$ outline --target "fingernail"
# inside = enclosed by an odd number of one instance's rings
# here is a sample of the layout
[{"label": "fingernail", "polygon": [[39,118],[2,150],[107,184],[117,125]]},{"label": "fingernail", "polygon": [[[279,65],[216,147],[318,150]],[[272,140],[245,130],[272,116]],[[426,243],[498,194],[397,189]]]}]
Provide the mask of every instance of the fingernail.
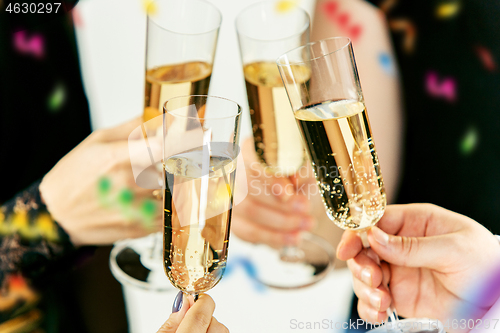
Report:
[{"label": "fingernail", "polygon": [[380,310],[381,304],[381,298],[379,294],[375,292],[371,292],[369,296],[370,304],[378,311]]},{"label": "fingernail", "polygon": [[175,299],[172,307],[172,313],[174,313],[178,312],[182,308],[183,300],[183,293],[181,290],[177,295]]},{"label": "fingernail", "polygon": [[376,227],[373,227],[372,230],[371,230],[374,237],[377,242],[382,245],[385,246],[388,244],[389,240],[389,235],[384,232],[380,229]]},{"label": "fingernail", "polygon": [[361,272],[361,281],[368,285],[369,286],[371,286],[371,282],[372,280],[371,276],[371,272],[369,268],[365,267]]}]

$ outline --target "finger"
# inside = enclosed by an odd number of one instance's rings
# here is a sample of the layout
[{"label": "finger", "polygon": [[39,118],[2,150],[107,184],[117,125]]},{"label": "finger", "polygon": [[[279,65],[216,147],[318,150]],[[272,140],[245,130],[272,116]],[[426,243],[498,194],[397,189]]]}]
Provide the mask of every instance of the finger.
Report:
[{"label": "finger", "polygon": [[286,245],[297,245],[300,240],[300,234],[297,232],[285,233],[266,228],[258,224],[252,222],[240,216],[235,216],[234,220],[231,226],[231,231],[237,236],[243,240],[253,243],[261,243],[266,244],[276,249],[278,249]]},{"label": "finger", "polygon": [[356,278],[353,278],[353,286],[355,293],[357,297],[368,305],[374,310],[378,312],[382,312],[386,311],[389,307],[391,303],[391,296],[386,288],[382,287],[376,288],[372,288]]},{"label": "finger", "polygon": [[[268,200],[272,200],[273,204],[281,203],[290,201],[295,196],[295,187],[291,180],[284,176],[282,177],[275,177],[270,173],[265,171],[261,161],[258,158],[255,152],[253,138],[248,138],[243,143],[241,152],[244,159],[249,184],[254,190],[260,193],[256,196],[263,202],[271,203]],[[301,205],[308,209],[308,205],[307,200],[296,204],[297,206]]]},{"label": "finger", "polygon": [[[248,195],[258,202],[276,207],[285,211],[290,210],[301,212],[308,212],[310,208],[310,204],[306,196],[297,194],[295,187],[289,179],[284,177],[280,178],[267,174],[263,171],[260,173],[256,173],[254,165],[249,167],[251,171],[247,173],[249,190]],[[260,165],[256,168],[261,168]]]},{"label": "finger", "polygon": [[451,233],[462,229],[462,224],[460,222],[467,218],[461,215],[431,204],[407,204],[403,205],[391,205],[387,206],[385,213],[376,225],[387,233],[393,235],[420,237],[429,236],[433,236]]},{"label": "finger", "polygon": [[358,303],[358,312],[361,318],[368,322],[373,323],[380,323],[385,322],[388,317],[386,312],[380,312],[374,309],[369,303],[365,303],[364,301],[360,300]]},{"label": "finger", "polygon": [[454,256],[459,255],[457,251],[450,251],[450,249],[460,249],[460,244],[463,240],[461,235],[457,234],[451,234],[438,236],[420,237],[410,237],[389,235],[377,227],[372,227],[368,234],[368,238],[371,246],[381,259],[395,265],[409,267],[423,267],[433,269],[439,269],[447,263],[441,259],[446,258],[451,261],[455,260]]},{"label": "finger", "polygon": [[381,262],[381,265],[380,265],[382,272],[383,280],[382,285],[385,286],[389,286],[391,278],[391,272],[389,264],[385,262]]},{"label": "finger", "polygon": [[316,221],[312,216],[290,212],[284,212],[280,210],[277,210],[273,207],[259,203],[248,198],[235,208],[235,213],[245,216],[246,219],[251,221],[266,228],[284,232],[288,232],[302,230],[311,230],[316,225]]},{"label": "finger", "polygon": [[348,266],[354,277],[358,279],[364,283],[368,286],[373,287],[378,287],[382,282],[382,271],[380,267],[376,263],[376,262],[367,255],[366,250],[364,250],[357,256],[353,259],[348,260]]},{"label": "finger", "polygon": [[158,331],[157,333],[176,333],[178,328],[190,307],[190,303],[187,299],[185,295],[183,295],[183,303],[181,309],[177,312],[171,314],[168,319],[161,327]]},{"label": "finger", "polygon": [[208,330],[207,333],[229,333],[229,330],[224,325],[219,322],[218,322],[216,318],[212,317],[212,319]]},{"label": "finger", "polygon": [[343,234],[342,238],[337,248],[337,257],[341,260],[347,261],[345,260],[351,259],[355,257],[360,253],[363,248],[361,240],[357,232],[346,230]]},{"label": "finger", "polygon": [[93,135],[97,141],[102,142],[107,142],[119,140],[127,140],[132,131],[141,125],[141,117],[137,117],[122,124],[115,127],[104,129],[99,130],[94,132]]},{"label": "finger", "polygon": [[148,144],[144,139],[138,139],[136,140],[119,140],[108,143],[108,148],[113,155],[117,162],[124,163],[122,162],[128,163],[134,166],[146,168],[147,167],[161,162],[163,155],[162,147],[160,142],[150,140]]},{"label": "finger", "polygon": [[201,294],[198,299],[190,309],[185,316],[176,333],[206,333],[210,325],[212,320],[212,316],[215,309],[215,304],[211,297],[205,294]]}]

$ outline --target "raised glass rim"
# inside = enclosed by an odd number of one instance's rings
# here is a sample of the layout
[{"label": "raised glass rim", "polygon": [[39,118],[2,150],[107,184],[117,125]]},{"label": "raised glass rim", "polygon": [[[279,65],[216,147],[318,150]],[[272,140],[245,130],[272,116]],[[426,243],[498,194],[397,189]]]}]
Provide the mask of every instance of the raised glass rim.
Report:
[{"label": "raised glass rim", "polygon": [[[217,96],[209,95],[185,95],[181,96],[177,96],[169,99],[164,103],[163,108],[163,114],[167,113],[175,117],[183,118],[188,119],[194,119],[207,120],[209,119],[218,120],[234,118],[240,116],[242,113],[242,107],[236,102],[227,98]],[[173,100],[182,99],[189,99],[194,97],[198,97],[205,98],[205,100],[211,99],[215,99],[227,101],[236,106],[238,111],[234,114],[228,116],[214,117],[206,117],[202,118],[198,117],[188,116],[177,114],[174,112],[178,109],[172,110],[167,110],[167,104]]]},{"label": "raised glass rim", "polygon": [[[330,55],[346,48],[352,45],[352,40],[348,37],[344,37],[341,36],[337,37],[331,37],[316,41],[305,44],[288,51],[280,56],[276,59],[276,63],[278,67],[283,67],[291,65],[296,65],[312,63],[312,62]],[[338,48],[333,51],[320,55],[320,56],[303,61],[297,61],[291,62],[287,60],[286,62],[282,60],[288,59],[289,55],[303,49],[310,48],[314,45],[319,44],[322,42],[332,40],[343,40],[347,41],[344,45]]]},{"label": "raised glass rim", "polygon": [[[194,33],[189,33],[177,31],[172,30],[164,27],[156,22],[154,18],[154,14],[152,15],[149,14],[149,11],[147,11],[147,20],[155,25],[160,29],[171,33],[179,35],[194,36],[202,35],[211,33],[215,31],[219,30],[222,22],[222,14],[218,8],[213,4],[207,1],[203,0],[178,0],[174,2],[180,1],[185,2],[190,1],[194,3],[202,3],[207,5],[213,9],[218,16],[218,21],[214,28],[206,31]],[[175,1],[173,0],[153,0],[148,6],[148,8],[158,2],[163,1]]]},{"label": "raised glass rim", "polygon": [[308,12],[303,9],[298,5],[294,8],[303,14],[304,14],[307,21],[296,33],[291,34],[291,35],[276,39],[262,39],[251,37],[247,34],[242,33],[238,26],[238,22],[242,15],[249,10],[255,7],[266,5],[276,5],[276,1],[263,1],[261,2],[255,3],[246,7],[238,13],[236,17],[234,22],[237,35],[245,38],[250,40],[262,42],[276,42],[281,41],[303,34],[306,30],[310,28],[311,21]]}]

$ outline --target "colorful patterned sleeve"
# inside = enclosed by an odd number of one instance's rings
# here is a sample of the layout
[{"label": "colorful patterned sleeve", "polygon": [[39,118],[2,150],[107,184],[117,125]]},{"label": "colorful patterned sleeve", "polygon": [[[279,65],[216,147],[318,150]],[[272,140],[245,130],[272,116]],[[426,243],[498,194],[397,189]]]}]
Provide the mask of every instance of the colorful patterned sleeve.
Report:
[{"label": "colorful patterned sleeve", "polygon": [[29,280],[34,281],[38,284],[43,284],[49,272],[54,272],[67,267],[64,262],[74,254],[75,249],[65,231],[52,219],[40,197],[39,188],[40,181],[38,181],[6,203],[0,207],[0,287],[5,287],[6,277],[12,274],[21,274]]}]

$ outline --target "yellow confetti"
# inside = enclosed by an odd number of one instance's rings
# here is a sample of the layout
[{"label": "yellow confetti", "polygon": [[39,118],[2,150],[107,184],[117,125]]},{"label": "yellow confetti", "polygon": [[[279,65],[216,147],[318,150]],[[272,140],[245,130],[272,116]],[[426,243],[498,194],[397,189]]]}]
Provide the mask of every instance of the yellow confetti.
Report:
[{"label": "yellow confetti", "polygon": [[157,12],[157,5],[151,0],[143,0],[143,7],[147,14],[150,15],[155,15]]},{"label": "yellow confetti", "polygon": [[283,13],[291,10],[297,6],[297,1],[289,0],[280,0],[282,1],[278,1],[276,5],[276,10],[279,12]]},{"label": "yellow confetti", "polygon": [[28,219],[27,212],[25,211],[20,211],[22,212],[14,213],[13,215],[12,222],[12,226],[14,229],[15,230],[21,230],[27,228],[28,224]]},{"label": "yellow confetti", "polygon": [[11,233],[11,225],[8,223],[3,223],[7,221],[5,221],[5,216],[1,210],[0,213],[0,235],[6,235]]},{"label": "yellow confetti", "polygon": [[454,3],[447,3],[439,5],[436,10],[436,15],[438,18],[447,19],[457,15],[460,9],[460,5],[459,1]]},{"label": "yellow confetti", "polygon": [[43,213],[38,216],[37,221],[37,227],[40,234],[50,240],[56,240],[57,238],[57,229],[53,221],[49,215],[50,214],[48,214]]}]

